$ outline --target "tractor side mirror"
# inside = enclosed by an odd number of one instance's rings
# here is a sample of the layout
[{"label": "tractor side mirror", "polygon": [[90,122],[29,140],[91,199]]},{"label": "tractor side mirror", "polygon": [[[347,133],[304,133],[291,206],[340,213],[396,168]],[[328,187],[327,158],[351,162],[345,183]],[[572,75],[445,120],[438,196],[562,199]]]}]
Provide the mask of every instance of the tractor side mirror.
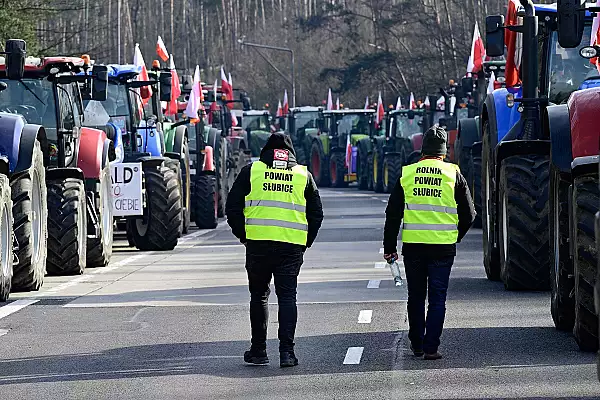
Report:
[{"label": "tractor side mirror", "polygon": [[172,75],[170,71],[161,71],[159,75],[159,87],[160,101],[167,101],[167,102],[171,100],[172,82]]},{"label": "tractor side mirror", "polygon": [[92,92],[91,96],[92,100],[100,101],[104,101],[107,99],[108,87],[108,67],[103,65],[95,65],[92,69]]},{"label": "tractor side mirror", "polygon": [[585,10],[585,0],[558,0],[557,8],[558,20],[558,40],[560,45],[564,48],[575,48],[581,43],[584,28]]},{"label": "tractor side mirror", "polygon": [[25,65],[26,43],[24,40],[16,39],[10,39],[6,41],[5,49],[7,57],[6,64],[7,71],[7,75],[10,80],[19,80],[23,78]]},{"label": "tractor side mirror", "polygon": [[504,55],[504,16],[500,15],[495,15],[486,17],[486,41],[485,45],[486,49],[486,54],[491,57],[498,57]]},{"label": "tractor side mirror", "polygon": [[462,78],[461,85],[464,91],[464,93],[472,93],[474,84],[473,78],[471,77],[464,77],[466,78]]}]

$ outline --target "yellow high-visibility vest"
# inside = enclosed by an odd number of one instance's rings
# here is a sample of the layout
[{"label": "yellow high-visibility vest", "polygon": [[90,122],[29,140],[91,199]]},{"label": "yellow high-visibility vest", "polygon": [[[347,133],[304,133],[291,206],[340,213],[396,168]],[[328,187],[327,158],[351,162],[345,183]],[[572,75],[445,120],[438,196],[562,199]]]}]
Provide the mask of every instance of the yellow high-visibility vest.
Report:
[{"label": "yellow high-visibility vest", "polygon": [[244,213],[246,221],[245,228],[247,240],[266,240],[290,243],[306,246],[307,242],[307,235],[308,225],[306,217],[306,200],[304,195],[308,180],[308,172],[305,166],[297,165],[288,170],[271,168],[261,161],[252,163],[250,180],[251,186],[251,191],[245,198],[245,204]]},{"label": "yellow high-visibility vest", "polygon": [[460,169],[457,165],[434,159],[424,159],[415,164],[403,167],[402,171],[401,184],[403,188],[405,200],[405,206],[402,230],[402,243],[453,244],[457,242],[458,234],[457,226],[458,222],[457,204],[455,200],[455,186],[457,173]]}]

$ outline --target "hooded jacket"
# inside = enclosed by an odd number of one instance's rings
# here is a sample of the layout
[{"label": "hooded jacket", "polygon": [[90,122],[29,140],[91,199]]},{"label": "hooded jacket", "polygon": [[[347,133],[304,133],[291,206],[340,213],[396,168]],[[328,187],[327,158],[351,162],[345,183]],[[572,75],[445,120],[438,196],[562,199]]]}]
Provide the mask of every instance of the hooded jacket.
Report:
[{"label": "hooded jacket", "polygon": [[[245,231],[245,219],[244,215],[245,197],[251,192],[250,179],[251,164],[242,168],[229,193],[226,204],[226,209],[227,221],[232,230],[232,233],[243,243],[247,242]],[[318,190],[313,178],[309,171],[308,176],[307,185],[304,194],[306,201],[306,215],[308,224],[307,239],[307,247],[310,247],[316,238],[323,219],[323,214],[322,205]],[[261,152],[259,159],[270,167],[273,167],[274,149],[284,149],[289,151],[288,169],[298,164],[296,163],[295,152],[290,137],[282,133],[274,133],[269,138]],[[270,246],[275,245],[283,250],[288,247],[305,249],[304,246],[300,246],[293,244],[280,242],[264,241]]]}]

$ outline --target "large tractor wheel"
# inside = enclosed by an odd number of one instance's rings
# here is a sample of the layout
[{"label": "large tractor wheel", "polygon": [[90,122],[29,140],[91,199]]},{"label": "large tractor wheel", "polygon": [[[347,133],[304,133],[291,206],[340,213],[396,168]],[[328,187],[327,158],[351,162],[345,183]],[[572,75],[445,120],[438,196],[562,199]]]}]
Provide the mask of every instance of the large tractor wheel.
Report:
[{"label": "large tractor wheel", "polygon": [[358,143],[357,156],[357,176],[358,186],[359,190],[367,190],[369,187],[369,156],[367,151],[366,144],[361,141]]},{"label": "large tractor wheel", "polygon": [[502,161],[500,176],[499,205],[499,233],[501,273],[501,278],[507,290],[547,290],[549,286],[550,256],[548,219],[549,221],[549,199],[548,195],[549,177],[549,157],[537,155],[510,156]]},{"label": "large tractor wheel", "polygon": [[311,156],[310,160],[311,172],[313,176],[318,187],[327,187],[331,186],[331,178],[329,174],[329,169],[327,166],[325,155],[322,146],[318,141],[314,141],[311,147]]},{"label": "large tractor wheel", "polygon": [[11,198],[11,192],[9,180],[5,175],[0,175],[0,301],[4,302],[8,299],[11,289],[11,283],[13,275],[13,263],[14,259],[13,248],[13,237],[12,230],[13,224]]},{"label": "large tractor wheel", "polygon": [[36,141],[30,168],[14,176],[11,182],[12,200],[12,210],[13,230],[19,247],[16,253],[19,262],[14,267],[14,272],[12,276],[12,291],[24,291],[39,290],[43,283],[46,270],[48,231],[48,223],[47,192],[45,180],[45,171],[43,163],[43,156],[40,143]]},{"label": "large tractor wheel", "polygon": [[179,237],[183,236],[184,228],[184,208],[183,187],[183,183],[180,162],[176,160],[171,159],[167,159],[164,164],[173,171],[176,176],[179,187],[179,192],[181,195],[180,203],[180,207],[182,211],[182,216],[181,225],[179,231]]},{"label": "large tractor wheel", "polygon": [[348,184],[345,180],[346,171],[345,162],[345,158],[343,153],[335,152],[337,153],[332,154],[329,161],[329,174],[331,178],[331,186],[337,188],[343,188],[348,186]]},{"label": "large tractor wheel", "polygon": [[86,195],[83,181],[75,178],[67,178],[63,180],[47,180],[48,202],[48,255],[46,269],[49,275],[68,275],[83,274],[86,264],[87,220],[87,212]]},{"label": "large tractor wheel", "polygon": [[200,175],[194,184],[195,191],[194,208],[194,221],[197,227],[201,229],[213,229],[217,227],[218,223],[218,219],[216,181],[215,175]]},{"label": "large tractor wheel", "polygon": [[146,184],[147,206],[143,218],[129,219],[127,229],[130,234],[135,247],[141,250],[156,251],[162,251],[174,249],[181,234],[182,218],[182,209],[181,192],[177,174],[164,163],[158,166],[143,166]]},{"label": "large tractor wheel", "polygon": [[492,180],[494,168],[491,157],[492,153],[492,149],[489,140],[490,135],[489,128],[489,124],[486,120],[483,124],[484,134],[482,152],[482,167],[481,172],[483,180],[482,179],[481,193],[483,240],[484,264],[486,275],[489,280],[496,281],[500,281],[500,259],[499,250],[495,243],[495,238],[497,226],[496,211],[496,203],[494,199],[494,184]]},{"label": "large tractor wheel", "polygon": [[104,267],[109,264],[113,248],[113,229],[114,223],[112,197],[112,187],[110,170],[107,166],[102,172],[100,183],[100,187],[99,198],[97,204],[96,202],[99,228],[99,237],[87,238],[87,256],[86,267],[91,268],[100,267]]},{"label": "large tractor wheel", "polygon": [[472,176],[472,181],[470,184],[475,210],[477,214],[472,227],[478,228],[482,228],[482,196],[481,192],[482,188],[482,162],[481,145],[478,145],[471,148],[471,156],[469,160],[471,174]]},{"label": "large tractor wheel", "polygon": [[559,170],[552,164],[550,170],[550,194],[549,198],[550,213],[549,217],[550,235],[550,277],[551,299],[551,313],[556,329],[563,331],[572,331],[574,322],[574,300],[570,293],[574,290],[573,265],[569,252],[569,190],[570,182],[561,179]]},{"label": "large tractor wheel", "polygon": [[189,144],[187,138],[184,138],[183,149],[180,161],[180,166],[182,186],[183,217],[182,234],[188,234],[191,221],[191,211],[192,207],[191,200],[191,185],[190,162]]},{"label": "large tractor wheel", "polygon": [[572,222],[573,236],[575,288],[575,319],[573,333],[581,351],[597,351],[599,346],[598,331],[598,317],[595,310],[594,301],[594,286],[596,282],[598,256],[595,243],[594,224],[596,214],[600,200],[600,195],[597,175],[586,175],[575,179],[572,204],[574,213]]},{"label": "large tractor wheel", "polygon": [[385,193],[391,193],[396,185],[402,173],[403,159],[403,155],[387,155],[384,157],[383,168],[383,184]]},{"label": "large tractor wheel", "polygon": [[384,189],[383,174],[383,165],[384,157],[382,149],[377,149],[373,151],[372,173],[373,190],[377,193],[383,193]]}]

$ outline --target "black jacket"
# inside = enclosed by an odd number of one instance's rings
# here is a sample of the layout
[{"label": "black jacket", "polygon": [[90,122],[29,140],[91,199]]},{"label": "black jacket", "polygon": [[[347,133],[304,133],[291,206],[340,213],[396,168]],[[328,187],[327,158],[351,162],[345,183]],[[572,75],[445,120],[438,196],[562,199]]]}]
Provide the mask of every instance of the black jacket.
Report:
[{"label": "black jacket", "polygon": [[[399,179],[390,196],[386,210],[386,219],[384,231],[384,253],[389,254],[397,252],[397,242],[400,228],[404,214],[405,204],[404,192]],[[455,199],[457,204],[458,220],[458,242],[460,242],[470,228],[475,218],[476,214],[468,185],[465,179],[460,172],[457,172],[457,177],[455,187]],[[456,255],[456,244],[429,244],[407,243],[402,246],[402,254],[409,257],[413,255],[423,256],[428,254],[437,257],[452,256]]]},{"label": "black jacket", "polygon": [[[251,189],[250,182],[250,165],[242,168],[229,193],[226,204],[226,209],[227,221],[232,230],[232,232],[243,244],[247,241],[245,233],[245,218],[243,213],[245,205],[245,197],[249,194]],[[306,201],[306,215],[308,224],[307,239],[307,247],[311,246],[316,238],[322,223],[323,217],[323,213],[322,204],[316,184],[312,176],[309,171],[307,185],[304,193]],[[291,168],[297,164],[293,147],[289,136],[277,133],[270,136],[260,155],[260,160],[269,166],[273,165],[274,149],[284,149],[289,151],[288,168]],[[272,248],[274,246],[285,251],[286,248],[300,248],[305,251],[304,246],[280,242],[264,241],[267,246]]]}]

